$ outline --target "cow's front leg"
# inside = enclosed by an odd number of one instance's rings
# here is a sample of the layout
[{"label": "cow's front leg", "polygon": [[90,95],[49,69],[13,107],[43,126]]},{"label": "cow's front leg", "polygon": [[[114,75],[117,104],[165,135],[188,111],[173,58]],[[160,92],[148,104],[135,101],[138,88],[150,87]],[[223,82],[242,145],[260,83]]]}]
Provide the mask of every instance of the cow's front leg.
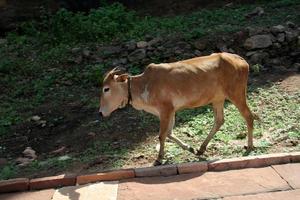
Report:
[{"label": "cow's front leg", "polygon": [[167,137],[170,130],[172,126],[172,120],[175,114],[173,110],[165,110],[161,112],[160,117],[160,123],[159,140],[160,144],[159,153],[157,159],[154,163],[154,165],[159,165],[161,164],[164,157],[164,149],[166,137]]},{"label": "cow's front leg", "polygon": [[175,119],[175,115],[174,115],[171,122],[171,127],[169,129],[168,137],[174,142],[178,145],[185,150],[186,150],[194,154],[196,154],[196,150],[187,144],[182,141],[173,134],[172,133],[173,127],[174,129]]}]

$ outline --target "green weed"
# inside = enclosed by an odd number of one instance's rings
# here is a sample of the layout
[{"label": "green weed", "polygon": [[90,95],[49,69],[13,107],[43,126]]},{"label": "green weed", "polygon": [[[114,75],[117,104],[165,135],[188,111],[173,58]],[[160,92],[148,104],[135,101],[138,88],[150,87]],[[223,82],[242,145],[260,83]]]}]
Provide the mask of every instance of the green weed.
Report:
[{"label": "green weed", "polygon": [[11,165],[8,165],[6,166],[1,169],[0,170],[0,180],[4,180],[12,178],[17,174],[17,168],[15,166]]}]

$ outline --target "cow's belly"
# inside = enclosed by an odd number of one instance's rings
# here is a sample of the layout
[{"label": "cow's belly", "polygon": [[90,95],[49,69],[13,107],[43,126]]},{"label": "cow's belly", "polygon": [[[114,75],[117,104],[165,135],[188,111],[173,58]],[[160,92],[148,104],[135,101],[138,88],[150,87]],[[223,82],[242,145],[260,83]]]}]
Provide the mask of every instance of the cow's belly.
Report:
[{"label": "cow's belly", "polygon": [[224,99],[224,95],[222,93],[216,92],[207,92],[203,93],[198,93],[188,96],[177,96],[173,97],[173,105],[176,111],[177,110],[188,108],[193,108],[197,107],[204,106],[213,102],[217,99]]}]

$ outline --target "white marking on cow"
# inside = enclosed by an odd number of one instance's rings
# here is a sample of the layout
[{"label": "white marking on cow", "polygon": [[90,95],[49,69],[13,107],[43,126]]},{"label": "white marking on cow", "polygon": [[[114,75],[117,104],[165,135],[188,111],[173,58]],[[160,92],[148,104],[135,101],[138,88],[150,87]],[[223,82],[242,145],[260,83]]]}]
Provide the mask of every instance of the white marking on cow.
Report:
[{"label": "white marking on cow", "polygon": [[143,99],[145,103],[148,103],[149,97],[148,85],[146,85],[144,90],[142,94],[141,95],[142,100]]}]

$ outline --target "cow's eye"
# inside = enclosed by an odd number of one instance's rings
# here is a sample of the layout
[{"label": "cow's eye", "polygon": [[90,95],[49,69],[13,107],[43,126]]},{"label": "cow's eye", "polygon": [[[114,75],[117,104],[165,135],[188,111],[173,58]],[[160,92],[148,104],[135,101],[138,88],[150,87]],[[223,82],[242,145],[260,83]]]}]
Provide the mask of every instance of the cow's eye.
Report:
[{"label": "cow's eye", "polygon": [[111,89],[107,88],[103,88],[105,89],[102,91],[107,92]]}]

